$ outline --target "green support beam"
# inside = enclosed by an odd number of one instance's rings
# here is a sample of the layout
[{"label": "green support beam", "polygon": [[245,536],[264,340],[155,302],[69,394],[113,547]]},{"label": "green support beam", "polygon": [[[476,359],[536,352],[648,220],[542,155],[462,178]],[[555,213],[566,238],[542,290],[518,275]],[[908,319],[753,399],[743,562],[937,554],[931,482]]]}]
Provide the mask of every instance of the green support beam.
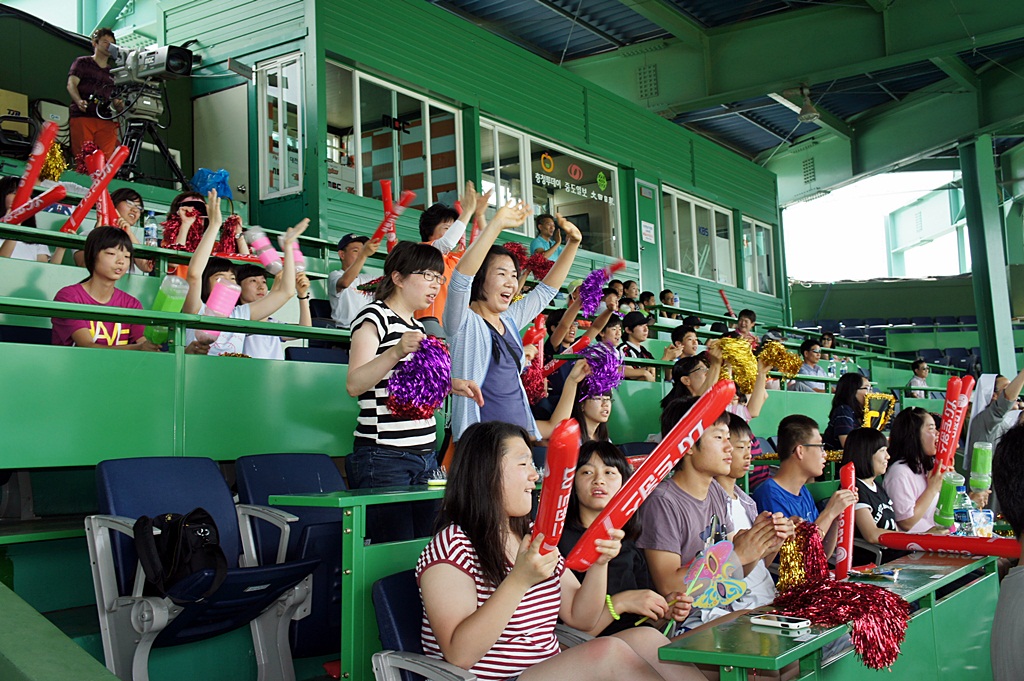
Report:
[{"label": "green support beam", "polygon": [[692,19],[684,14],[672,3],[667,0],[619,0],[620,3],[683,41],[702,42],[704,38],[704,28]]},{"label": "green support beam", "polygon": [[[854,135],[853,129],[844,121],[825,110],[820,106],[815,106],[819,114],[819,119],[813,122],[824,130],[831,132],[837,136],[846,139],[851,139]],[[790,98],[783,94],[773,92],[768,94],[768,97],[799,114],[802,106],[802,102],[795,98]]]},{"label": "green support beam", "polygon": [[996,179],[996,172],[991,135],[980,135],[974,140],[959,145],[972,264],[975,306],[978,322],[982,360],[987,371],[995,371],[1011,376],[1017,373],[1012,332],[1009,287]]},{"label": "green support beam", "polygon": [[661,25],[678,37],[665,49],[649,54],[633,46],[573,61],[566,68],[628,98],[634,94],[636,68],[657,63],[660,82],[659,97],[644,103],[654,111],[681,113],[781,91],[805,83],[822,83],[1024,38],[1024,3],[994,3],[989,0],[959,0],[955,3],[936,3],[931,0],[903,0],[876,11],[867,5],[841,4],[790,11],[692,35],[675,20],[672,29],[664,2],[619,0],[637,9],[643,8],[655,23],[652,7],[659,8]]}]

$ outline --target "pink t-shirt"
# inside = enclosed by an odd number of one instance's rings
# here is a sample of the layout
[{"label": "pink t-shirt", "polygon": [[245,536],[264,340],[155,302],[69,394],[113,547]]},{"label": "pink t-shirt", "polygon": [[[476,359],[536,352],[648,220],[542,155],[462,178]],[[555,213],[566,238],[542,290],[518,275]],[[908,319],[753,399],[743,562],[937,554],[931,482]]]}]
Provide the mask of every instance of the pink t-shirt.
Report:
[{"label": "pink t-shirt", "polygon": [[[903,461],[898,461],[889,466],[884,476],[884,487],[892,502],[895,517],[898,521],[912,517],[917,501],[927,488],[927,477],[923,474],[914,473]],[[935,526],[933,518],[939,495],[935,495],[929,504],[922,517],[908,532],[923,533]]]},{"label": "pink t-shirt", "polygon": [[[145,327],[141,325],[116,322],[52,318],[52,343],[56,345],[73,346],[72,334],[79,329],[88,329],[95,344],[110,346],[125,345],[137,342],[142,338]],[[53,299],[57,302],[64,302],[136,309],[142,309],[141,301],[116,288],[110,301],[106,303],[97,302],[84,288],[81,283],[61,288]]]},{"label": "pink t-shirt", "polygon": [[[498,639],[488,652],[470,670],[479,679],[497,681],[518,675],[535,664],[551,658],[559,652],[559,644],[554,632],[560,603],[560,577],[564,570],[564,559],[560,558],[554,574],[549,578],[535,585],[528,591]],[[459,526],[449,525],[432,538],[421,554],[416,567],[417,582],[426,569],[438,563],[449,563],[473,578],[476,588],[478,609],[496,590],[481,574],[477,555],[469,539]],[[421,637],[424,653],[429,657],[444,659],[425,612],[422,619]]]}]

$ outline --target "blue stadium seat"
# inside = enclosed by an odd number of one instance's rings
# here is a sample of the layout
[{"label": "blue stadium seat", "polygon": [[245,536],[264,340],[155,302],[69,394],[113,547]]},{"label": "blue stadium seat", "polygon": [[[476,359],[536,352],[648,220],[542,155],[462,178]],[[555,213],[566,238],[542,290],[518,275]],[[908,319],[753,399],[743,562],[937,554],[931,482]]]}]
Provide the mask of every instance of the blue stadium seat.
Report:
[{"label": "blue stadium seat", "polygon": [[632,442],[618,445],[621,452],[627,457],[640,456],[648,456],[656,447],[658,443],[644,442]]},{"label": "blue stadium seat", "polygon": [[310,298],[309,303],[311,317],[329,320],[333,321],[331,312],[331,305],[329,300]]},{"label": "blue stadium seat", "polygon": [[939,364],[943,356],[943,354],[941,350],[930,348],[920,349],[917,354],[921,358],[930,364]]},{"label": "blue stadium seat", "polygon": [[894,317],[888,319],[888,323],[893,326],[902,325],[910,325],[910,320],[905,317]]},{"label": "blue stadium seat", "polygon": [[957,360],[968,357],[971,353],[965,348],[948,348],[943,352],[946,356],[954,360]]},{"label": "blue stadium seat", "polygon": [[[305,618],[292,622],[290,632],[291,649],[295,657],[308,657],[338,653],[341,633],[341,540],[343,533],[341,509],[298,507],[280,507],[299,518],[291,524],[285,560],[319,559],[320,563],[313,575],[310,614]],[[347,487],[334,461],[326,454],[265,454],[240,457],[236,462],[235,473],[240,503],[264,506],[272,494],[341,492]],[[254,526],[256,553],[264,563],[273,562],[277,553],[279,532],[273,525],[257,519]]]},{"label": "blue stadium seat", "polygon": [[336,348],[320,347],[285,347],[285,354],[286,360],[295,361],[301,361],[338,364],[348,364],[349,359],[349,355],[348,351]]},{"label": "blue stadium seat", "polygon": [[427,657],[423,654],[421,635],[423,610],[414,571],[406,570],[381,579],[373,584],[371,595],[375,610],[382,651],[373,655],[372,664],[376,681],[393,681],[401,674],[402,681],[412,681],[419,678],[436,679],[440,681],[472,681],[476,676],[445,661]]},{"label": "blue stadium seat", "polygon": [[826,320],[819,320],[820,329],[822,333],[829,332],[835,334],[839,334],[841,330],[841,326],[838,321],[825,319]]},{"label": "blue stadium seat", "polygon": [[[287,514],[271,509],[236,509],[230,492],[214,460],[198,457],[148,457],[102,461],[96,468],[99,507],[102,514],[86,518],[86,532],[107,667],[123,681],[147,681],[150,648],[173,646],[210,638],[250,624],[260,680],[294,681],[293,657],[285,644],[288,626],[309,595],[309,577],[320,561],[310,560],[259,566],[245,525],[254,512],[278,522],[282,533],[282,552],[287,541]],[[213,581],[214,570],[201,570],[173,585],[167,597],[143,595],[145,586],[132,538],[136,518],[171,513],[184,514],[201,507],[213,517],[228,567],[226,578],[213,594],[199,599]]]},{"label": "blue stadium seat", "polygon": [[799,320],[794,322],[793,326],[796,328],[803,329],[817,333],[820,329],[819,325],[816,322],[808,320]]},{"label": "blue stadium seat", "polygon": [[845,327],[861,327],[865,326],[865,320],[857,318],[849,318],[840,320],[841,324]]},{"label": "blue stadium seat", "polygon": [[935,324],[935,320],[931,317],[921,316],[911,317],[911,323],[916,326],[931,326]]},{"label": "blue stadium seat", "polygon": [[858,339],[863,339],[866,335],[865,329],[861,327],[844,327],[840,335],[845,338]]},{"label": "blue stadium seat", "polygon": [[957,326],[959,323],[956,317],[952,316],[936,316],[934,320],[936,325],[951,326]]},{"label": "blue stadium seat", "polygon": [[50,345],[52,342],[52,330],[48,328],[32,327],[28,327],[13,325],[0,325],[0,341],[4,342],[28,344]]},{"label": "blue stadium seat", "polygon": [[871,328],[883,328],[888,326],[887,322],[882,318],[864,318],[864,326]]}]

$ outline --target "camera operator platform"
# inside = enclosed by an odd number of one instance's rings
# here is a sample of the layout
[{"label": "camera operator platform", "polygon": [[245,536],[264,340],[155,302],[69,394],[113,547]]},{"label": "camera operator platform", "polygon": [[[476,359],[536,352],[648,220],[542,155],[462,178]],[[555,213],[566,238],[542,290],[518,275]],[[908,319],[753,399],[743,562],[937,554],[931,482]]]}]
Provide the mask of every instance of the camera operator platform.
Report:
[{"label": "camera operator platform", "polygon": [[115,115],[125,117],[122,144],[129,148],[129,155],[120,170],[119,177],[126,179],[141,177],[138,171],[139,155],[147,134],[156,146],[172,173],[174,180],[186,189],[190,183],[159,133],[161,126],[157,123],[165,110],[163,81],[190,75],[192,68],[192,53],[185,48],[170,46],[148,48],[126,52],[112,45],[110,52],[118,66],[111,71],[116,88],[115,99],[123,102],[123,109]]}]

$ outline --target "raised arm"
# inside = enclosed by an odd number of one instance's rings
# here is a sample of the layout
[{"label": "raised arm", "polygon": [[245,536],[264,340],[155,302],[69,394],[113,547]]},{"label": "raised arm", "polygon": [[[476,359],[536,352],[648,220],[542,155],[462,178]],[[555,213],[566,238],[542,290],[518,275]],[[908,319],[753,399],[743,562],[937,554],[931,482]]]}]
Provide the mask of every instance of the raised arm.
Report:
[{"label": "raised arm", "polygon": [[530,213],[529,207],[523,202],[516,203],[510,202],[498,210],[495,215],[478,236],[477,240],[469,246],[456,267],[456,271],[471,277],[476,275],[482,265],[487,253],[495,243],[500,233],[505,229],[511,229],[523,224]]},{"label": "raised arm", "polygon": [[569,331],[572,325],[576,320],[582,304],[581,300],[578,295],[571,298],[565,312],[560,320],[558,325],[552,330],[549,340],[551,346],[557,350],[561,345]]},{"label": "raised arm", "polygon": [[477,201],[481,198],[476,192],[472,182],[467,182],[464,193],[459,198],[461,210],[459,217],[451,226],[442,237],[432,242],[433,246],[443,254],[448,253],[455,249],[466,232],[467,226],[472,221],[476,208]]},{"label": "raised arm", "polygon": [[296,287],[294,256],[292,245],[308,226],[309,218],[305,218],[287,231],[283,239],[282,247],[284,251],[284,264],[282,272],[276,277],[272,288],[265,297],[250,304],[250,318],[255,319],[263,319],[278,310],[290,300],[296,293]]},{"label": "raised arm", "polygon": [[[203,275],[215,245],[219,237],[222,220],[219,200],[215,189],[211,189],[208,195],[207,202],[209,216],[207,228],[191,257],[189,263],[187,278],[189,289],[182,311],[186,314],[198,314],[203,302],[201,296]],[[188,231],[183,222],[179,235]]]},{"label": "raised arm", "polygon": [[582,240],[582,236],[578,228],[559,214],[555,214],[559,227],[565,231],[567,240],[565,247],[544,279],[543,283],[555,289],[559,289],[567,276],[576,254],[578,247]]},{"label": "raised arm", "polygon": [[752,391],[748,397],[747,407],[752,420],[759,415],[762,408],[768,397],[768,393],[766,387],[768,373],[771,367],[763,363],[758,358],[757,365],[757,377]]},{"label": "raised arm", "polygon": [[381,239],[377,239],[368,241],[363,244],[356,259],[350,267],[344,271],[342,276],[338,281],[336,285],[336,293],[340,293],[352,285],[361,271],[368,258],[375,254],[381,243]]}]

